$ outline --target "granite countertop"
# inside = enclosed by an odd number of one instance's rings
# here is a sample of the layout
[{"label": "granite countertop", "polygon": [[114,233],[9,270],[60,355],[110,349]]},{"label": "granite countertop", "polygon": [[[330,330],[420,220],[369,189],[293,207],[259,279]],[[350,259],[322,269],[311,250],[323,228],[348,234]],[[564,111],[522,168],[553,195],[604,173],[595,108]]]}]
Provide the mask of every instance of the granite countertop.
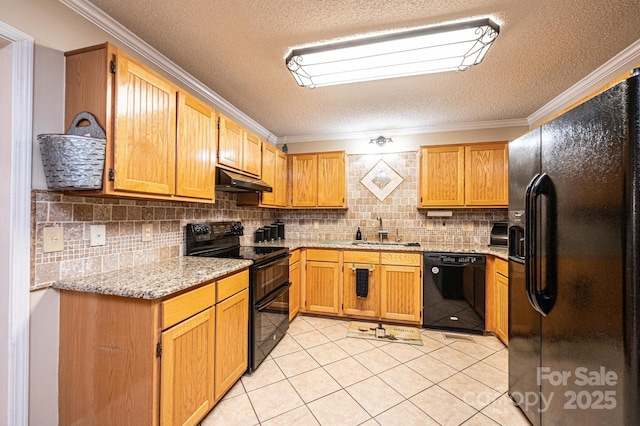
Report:
[{"label": "granite countertop", "polygon": [[183,256],[178,258],[128,268],[69,280],[56,281],[52,286],[53,288],[145,299],[157,299],[188,288],[223,276],[240,270],[250,266],[253,262],[249,260],[207,258],[202,257]]},{"label": "granite countertop", "polygon": [[449,244],[431,243],[423,243],[419,246],[407,246],[403,244],[367,244],[355,245],[353,241],[325,240],[307,240],[285,239],[283,240],[273,241],[266,243],[261,243],[256,245],[284,247],[294,250],[300,248],[350,249],[351,250],[373,250],[396,251],[419,252],[475,253],[492,255],[507,260],[508,258],[508,249],[505,247],[491,247],[487,245],[469,245],[467,244],[459,246]]}]

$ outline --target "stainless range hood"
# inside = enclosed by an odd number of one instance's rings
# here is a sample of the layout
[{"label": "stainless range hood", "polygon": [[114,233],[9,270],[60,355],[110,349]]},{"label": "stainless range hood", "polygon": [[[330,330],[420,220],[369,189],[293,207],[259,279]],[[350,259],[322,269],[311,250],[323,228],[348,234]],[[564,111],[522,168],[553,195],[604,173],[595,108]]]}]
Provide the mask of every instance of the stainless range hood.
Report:
[{"label": "stainless range hood", "polygon": [[216,167],[216,183],[215,190],[227,192],[271,192],[274,190],[265,181],[247,176],[238,173]]}]

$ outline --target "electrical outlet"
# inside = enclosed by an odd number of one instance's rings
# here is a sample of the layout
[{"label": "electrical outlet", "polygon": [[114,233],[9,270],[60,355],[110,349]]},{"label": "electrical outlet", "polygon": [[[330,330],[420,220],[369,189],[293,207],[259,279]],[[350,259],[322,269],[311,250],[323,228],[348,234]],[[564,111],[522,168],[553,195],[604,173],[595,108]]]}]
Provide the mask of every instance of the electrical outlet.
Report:
[{"label": "electrical outlet", "polygon": [[434,222],[432,220],[428,220],[426,224],[426,229],[429,230],[434,230]]},{"label": "electrical outlet", "polygon": [[90,246],[104,246],[106,243],[106,225],[90,225]]},{"label": "electrical outlet", "polygon": [[61,227],[45,227],[43,230],[43,249],[44,253],[61,251],[64,249],[64,229]]},{"label": "electrical outlet", "polygon": [[471,232],[474,230],[474,226],[473,222],[463,222],[463,231],[467,232]]},{"label": "electrical outlet", "polygon": [[319,228],[319,221],[314,221],[313,224],[313,228],[314,230],[318,230]]},{"label": "electrical outlet", "polygon": [[152,241],[153,227],[152,223],[147,223],[142,225],[142,241],[144,242],[148,242]]}]

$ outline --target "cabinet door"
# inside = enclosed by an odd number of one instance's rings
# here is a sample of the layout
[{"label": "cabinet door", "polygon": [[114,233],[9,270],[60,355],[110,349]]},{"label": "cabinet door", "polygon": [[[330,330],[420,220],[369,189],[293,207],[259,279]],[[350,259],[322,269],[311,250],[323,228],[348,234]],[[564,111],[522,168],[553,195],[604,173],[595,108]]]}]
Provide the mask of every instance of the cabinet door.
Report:
[{"label": "cabinet door", "polygon": [[215,400],[221,398],[224,394],[248,368],[248,290],[243,290],[216,305],[216,340],[215,363]]},{"label": "cabinet door", "polygon": [[182,322],[162,333],[161,381],[161,398],[160,402],[161,412],[161,425],[193,425],[198,423],[214,404],[214,390],[215,308],[212,307]]},{"label": "cabinet door", "polygon": [[[378,264],[354,264],[345,262],[343,277],[343,313],[347,315],[355,315],[379,318],[380,306],[380,269]],[[358,297],[356,291],[356,271],[353,267],[368,270],[368,292],[367,297]]]},{"label": "cabinet door", "polygon": [[276,162],[277,158],[276,149],[273,145],[266,143],[262,154],[262,175],[261,179],[271,186],[273,188],[273,192],[263,192],[261,201],[262,205],[273,206],[276,204],[276,194],[278,193],[278,189],[276,178]]},{"label": "cabinet door", "polygon": [[381,292],[381,317],[389,319],[417,322],[421,321],[421,293],[422,287],[420,273],[420,267],[383,265],[381,268],[381,283],[382,287]]},{"label": "cabinet door", "polygon": [[439,146],[421,148],[420,175],[420,207],[443,206],[464,206],[464,160],[464,147],[460,146]]},{"label": "cabinet door", "polygon": [[262,141],[257,136],[245,131],[244,136],[243,163],[242,170],[253,175],[260,177],[261,175],[262,153]]},{"label": "cabinet door", "polygon": [[306,285],[305,290],[306,298],[305,309],[311,312],[332,313],[336,314],[339,313],[339,280],[340,278],[339,263],[328,262],[308,261],[306,265]]},{"label": "cabinet door", "polygon": [[508,149],[506,143],[493,144],[477,144],[465,147],[465,204],[469,206],[508,207]]},{"label": "cabinet door", "polygon": [[503,343],[508,344],[508,278],[496,272],[495,276],[496,298],[497,309],[496,310],[496,335]]},{"label": "cabinet door", "polygon": [[175,194],[175,185],[176,115],[176,87],[147,70],[126,55],[118,54],[117,59],[116,88],[116,113],[114,156],[115,186],[116,190],[161,194]]},{"label": "cabinet door", "polygon": [[287,203],[286,201],[287,195],[287,155],[277,149],[276,154],[277,154],[276,161],[276,177],[275,175],[276,183],[276,196],[275,205],[282,207],[286,207]]},{"label": "cabinet door", "polygon": [[345,166],[344,153],[334,153],[318,154],[317,205],[319,207],[341,207],[345,206]]},{"label": "cabinet door", "polygon": [[297,262],[289,267],[289,280],[291,284],[289,290],[289,321],[293,320],[300,310],[300,264],[301,263]]},{"label": "cabinet door", "polygon": [[295,207],[313,207],[317,206],[317,155],[313,154],[307,155],[294,155],[292,159],[292,205]]},{"label": "cabinet door", "polygon": [[215,114],[213,110],[193,97],[183,92],[178,92],[178,130],[176,171],[177,177],[176,194],[183,196],[208,199],[215,199],[215,163],[217,140]]},{"label": "cabinet door", "polygon": [[242,170],[244,137],[244,130],[240,126],[223,116],[220,116],[218,156],[219,163],[239,170]]}]

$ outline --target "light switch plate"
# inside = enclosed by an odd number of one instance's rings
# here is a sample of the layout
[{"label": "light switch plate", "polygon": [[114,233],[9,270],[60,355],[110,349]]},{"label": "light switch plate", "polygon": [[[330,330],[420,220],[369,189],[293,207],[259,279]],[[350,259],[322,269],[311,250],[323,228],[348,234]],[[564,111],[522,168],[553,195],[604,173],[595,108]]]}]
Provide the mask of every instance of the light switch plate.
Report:
[{"label": "light switch plate", "polygon": [[90,246],[104,246],[106,243],[106,225],[90,225]]},{"label": "light switch plate", "polygon": [[63,227],[45,227],[43,230],[43,249],[44,253],[61,251],[64,249],[64,231]]},{"label": "light switch plate", "polygon": [[468,232],[472,232],[474,229],[474,223],[472,222],[463,222],[463,231]]},{"label": "light switch plate", "polygon": [[142,225],[142,241],[144,242],[148,242],[152,241],[153,227],[152,223],[147,223]]}]

